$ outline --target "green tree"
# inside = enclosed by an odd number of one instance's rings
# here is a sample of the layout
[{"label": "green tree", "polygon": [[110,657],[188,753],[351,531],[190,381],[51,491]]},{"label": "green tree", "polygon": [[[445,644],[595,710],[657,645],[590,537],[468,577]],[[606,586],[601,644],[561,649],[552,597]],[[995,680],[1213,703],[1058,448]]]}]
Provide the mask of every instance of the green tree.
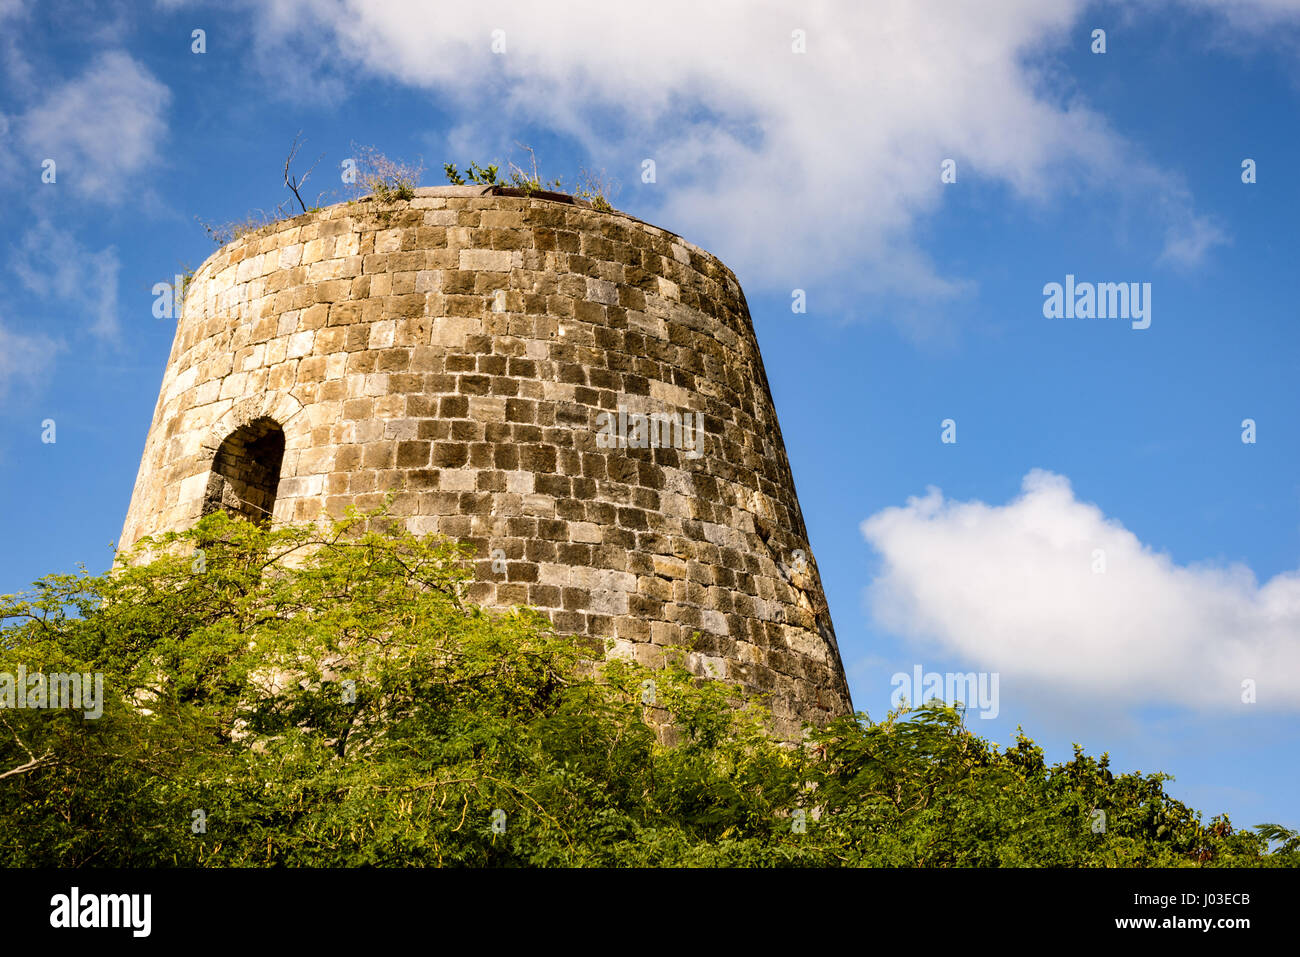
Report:
[{"label": "green tree", "polygon": [[627,866],[1031,866],[1296,865],[1300,859],[1295,833],[1276,825],[1235,833],[1224,817],[1202,826],[1199,815],[1163,793],[1164,775],[1118,775],[1077,748],[1071,761],[1051,766],[1024,735],[1004,751],[968,731],[959,710],[941,707],[841,719],[796,746],[783,745],[765,734],[766,711],[730,685],[690,675],[676,649],[659,671],[617,657],[604,663],[601,649],[553,632],[545,618],[526,609],[490,613],[465,600],[468,549],[445,540],[415,537],[381,511],[328,525],[266,528],[215,513],[188,531],[143,541],[108,574],[47,575],[29,593],[0,597],[0,673],[102,673],[104,697],[99,719],[73,709],[0,708],[0,851],[11,865],[100,866],[202,865]]}]

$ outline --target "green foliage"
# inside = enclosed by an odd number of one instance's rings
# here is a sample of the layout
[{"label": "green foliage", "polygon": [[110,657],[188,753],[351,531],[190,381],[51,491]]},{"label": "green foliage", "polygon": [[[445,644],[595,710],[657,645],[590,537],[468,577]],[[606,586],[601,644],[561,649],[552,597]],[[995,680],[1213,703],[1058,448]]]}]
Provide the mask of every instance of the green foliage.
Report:
[{"label": "green foliage", "polygon": [[1280,825],[1270,823],[1257,826],[1256,830],[1258,834],[1268,842],[1278,841],[1280,845],[1279,851],[1284,854],[1294,854],[1300,851],[1300,831],[1288,829]]},{"label": "green foliage", "polygon": [[[466,185],[467,181],[474,184],[509,186],[523,190],[529,194],[542,191],[563,191],[565,187],[561,178],[545,181],[539,172],[535,151],[530,147],[519,144],[530,155],[531,170],[527,170],[513,163],[509,163],[509,179],[502,179],[497,164],[481,167],[472,161],[463,175],[456,164],[445,162],[443,170],[450,185]],[[616,188],[602,173],[596,175],[584,169],[580,171],[578,183],[573,194],[592,203],[595,208],[604,211],[613,211],[609,198]]]},{"label": "green foliage", "polygon": [[575,193],[578,197],[592,203],[595,209],[606,212],[614,211],[609,198],[617,192],[618,186],[602,171],[596,174],[584,168],[580,170],[578,184]]},{"label": "green foliage", "polygon": [[414,191],[419,185],[424,169],[423,163],[409,164],[391,159],[374,147],[353,145],[357,160],[357,185],[385,204],[400,200],[410,200],[415,196]]},{"label": "green foliage", "polygon": [[[1297,834],[1275,825],[1236,834],[1224,818],[1209,824],[1163,792],[1164,775],[1118,775],[1077,748],[1071,761],[1048,767],[1041,750],[1023,735],[1005,752],[971,733],[953,708],[928,707],[873,722],[863,715],[841,720],[793,748],[764,734],[765,711],[726,683],[695,678],[676,656],[660,671],[617,657],[593,669],[593,649],[553,632],[544,618],[527,610],[488,613],[466,601],[467,550],[447,541],[413,536],[379,512],[329,525],[266,529],[216,513],[186,532],[144,541],[109,574],[47,575],[29,593],[0,597],[0,672],[103,672],[103,716],[94,721],[73,710],[0,709],[0,851],[8,865],[108,866],[193,865],[708,866],[1018,866],[1297,865]],[[1093,834],[1094,808],[1106,813],[1106,832]],[[643,686],[654,679],[653,705],[642,704]],[[504,811],[504,831],[492,829],[495,810]]]},{"label": "green foliage", "polygon": [[179,264],[180,271],[176,274],[179,278],[178,289],[178,293],[183,297],[188,291],[193,282],[199,268],[192,265],[187,262]]},{"label": "green foliage", "polygon": [[[472,161],[464,175],[469,177],[469,182],[484,185],[506,185],[499,177],[499,167],[493,164],[483,169]],[[447,163],[443,167],[449,183],[453,185],[465,185],[466,181],[455,164]]]}]

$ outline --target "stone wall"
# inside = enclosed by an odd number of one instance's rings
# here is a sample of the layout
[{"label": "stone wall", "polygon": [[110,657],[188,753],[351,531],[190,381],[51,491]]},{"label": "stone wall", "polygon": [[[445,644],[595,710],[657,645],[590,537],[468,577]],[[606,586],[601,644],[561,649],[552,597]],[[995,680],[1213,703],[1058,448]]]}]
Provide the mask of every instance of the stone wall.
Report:
[{"label": "stone wall", "polygon": [[[251,471],[223,452],[263,441],[268,422],[283,430],[284,452],[272,510],[276,521],[303,521],[377,505],[394,491],[392,510],[416,533],[437,533],[475,544],[479,558],[473,599],[494,606],[527,604],[544,611],[563,632],[614,640],[614,652],[654,662],[659,645],[695,641],[691,668],[771,694],[777,733],[794,737],[801,719],[818,722],[850,710],[848,690],[743,293],[731,271],[705,251],[645,222],[578,203],[473,187],[442,187],[384,208],[367,199],[269,225],[222,248],[200,267],[189,287],[122,536],[124,547],[146,534],[190,526],[219,493],[229,495]],[[703,424],[702,446],[642,448],[597,441],[617,423],[620,405],[626,422],[642,414],[678,414]]]}]

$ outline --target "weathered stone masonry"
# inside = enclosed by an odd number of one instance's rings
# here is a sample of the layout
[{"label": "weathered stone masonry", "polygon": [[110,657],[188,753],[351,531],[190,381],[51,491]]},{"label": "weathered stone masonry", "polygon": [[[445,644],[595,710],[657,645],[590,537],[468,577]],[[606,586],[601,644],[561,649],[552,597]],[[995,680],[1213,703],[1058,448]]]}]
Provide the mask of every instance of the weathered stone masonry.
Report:
[{"label": "weathered stone masonry", "polygon": [[[614,652],[653,662],[659,645],[696,641],[691,667],[771,694],[777,733],[794,737],[801,719],[819,722],[850,710],[848,689],[744,296],[733,274],[714,257],[661,228],[579,203],[478,187],[420,189],[410,202],[342,204],[265,227],[218,250],[198,271],[188,289],[122,536],[124,548],[146,534],[189,527],[209,508],[226,507],[253,518],[270,504],[275,521],[303,521],[377,505],[392,490],[392,511],[415,533],[437,533],[475,544],[479,558],[472,597],[494,607],[527,604],[546,612],[560,631],[615,640]],[[704,447],[698,459],[672,448],[601,448],[596,417],[621,405],[633,413],[703,413]],[[494,572],[493,554],[505,558],[505,574]]]}]

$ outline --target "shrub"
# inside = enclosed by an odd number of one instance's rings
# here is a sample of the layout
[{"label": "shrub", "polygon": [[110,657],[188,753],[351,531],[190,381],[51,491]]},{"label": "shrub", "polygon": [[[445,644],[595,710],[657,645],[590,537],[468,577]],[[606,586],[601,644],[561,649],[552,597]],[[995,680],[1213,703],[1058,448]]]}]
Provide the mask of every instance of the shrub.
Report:
[{"label": "shrub", "polygon": [[370,146],[357,147],[354,143],[353,148],[357,157],[358,186],[375,196],[381,203],[413,199],[415,188],[419,186],[424,169],[422,162],[413,165],[389,159],[385,154]]},{"label": "shrub", "polygon": [[[472,161],[463,175],[454,163],[444,163],[444,172],[449,183],[453,185],[463,185],[467,182],[484,185],[502,185],[521,189],[530,194],[542,191],[565,191],[562,179],[544,180],[539,171],[535,151],[531,147],[519,144],[529,154],[531,170],[527,170],[509,161],[509,179],[501,179],[499,165],[483,167]],[[583,168],[580,172],[573,195],[590,202],[597,209],[604,211],[613,211],[609,198],[617,189],[604,173],[594,174]]]}]

